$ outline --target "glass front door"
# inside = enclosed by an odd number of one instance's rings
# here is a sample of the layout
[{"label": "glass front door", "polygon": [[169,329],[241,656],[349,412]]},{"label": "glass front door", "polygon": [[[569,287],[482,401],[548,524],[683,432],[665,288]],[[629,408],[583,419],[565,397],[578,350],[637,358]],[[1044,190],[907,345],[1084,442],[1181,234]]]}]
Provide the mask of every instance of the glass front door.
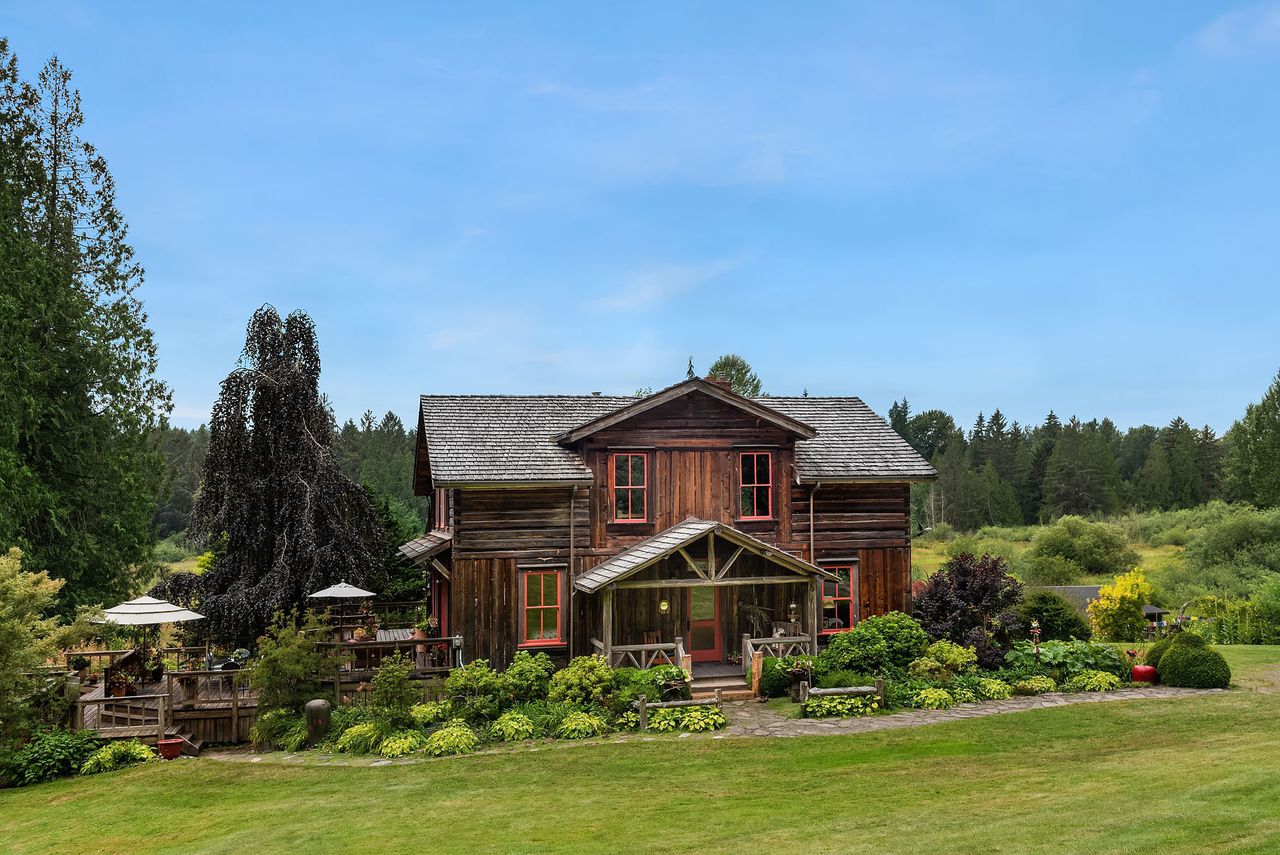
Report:
[{"label": "glass front door", "polygon": [[719,662],[722,658],[722,635],[720,621],[720,588],[708,586],[689,588],[689,632],[687,646],[692,660],[696,662]]}]

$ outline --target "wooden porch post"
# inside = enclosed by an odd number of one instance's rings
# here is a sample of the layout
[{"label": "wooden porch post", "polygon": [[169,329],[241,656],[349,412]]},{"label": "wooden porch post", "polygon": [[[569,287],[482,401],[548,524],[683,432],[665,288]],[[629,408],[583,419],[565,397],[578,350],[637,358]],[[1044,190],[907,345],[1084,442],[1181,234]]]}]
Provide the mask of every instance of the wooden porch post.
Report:
[{"label": "wooden porch post", "polygon": [[602,596],[602,628],[604,651],[604,655],[608,663],[612,666],[613,626],[613,603],[614,589],[610,586],[603,589]]},{"label": "wooden porch post", "polygon": [[809,590],[809,618],[812,653],[816,655],[818,651],[819,621],[821,588],[816,578],[811,577],[808,584]]}]

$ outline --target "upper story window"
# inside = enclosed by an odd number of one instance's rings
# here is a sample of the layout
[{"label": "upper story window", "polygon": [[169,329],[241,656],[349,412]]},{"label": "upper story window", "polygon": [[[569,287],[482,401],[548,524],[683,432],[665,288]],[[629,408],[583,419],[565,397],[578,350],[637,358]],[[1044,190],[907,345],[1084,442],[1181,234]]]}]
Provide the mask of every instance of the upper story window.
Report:
[{"label": "upper story window", "polygon": [[617,522],[643,522],[647,520],[647,453],[620,452],[612,454],[610,459],[611,479],[613,499],[613,519]]},{"label": "upper story window", "polygon": [[740,452],[740,520],[763,520],[772,518],[772,452]]},{"label": "upper story window", "polygon": [[433,494],[433,529],[447,530],[452,528],[452,495],[450,489],[436,488]]}]

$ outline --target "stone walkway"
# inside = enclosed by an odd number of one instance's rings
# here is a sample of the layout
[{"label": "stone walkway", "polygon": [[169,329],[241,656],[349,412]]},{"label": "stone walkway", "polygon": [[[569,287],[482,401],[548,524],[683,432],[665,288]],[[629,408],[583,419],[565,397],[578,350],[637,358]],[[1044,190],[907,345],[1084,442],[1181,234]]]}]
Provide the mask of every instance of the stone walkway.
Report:
[{"label": "stone walkway", "polygon": [[814,735],[852,734],[919,726],[1038,709],[1045,709],[1083,703],[1098,703],[1130,700],[1165,699],[1204,696],[1219,693],[1226,690],[1187,689],[1153,685],[1149,688],[1119,690],[1115,692],[1072,694],[1051,693],[1035,696],[1021,696],[1002,701],[990,701],[962,704],[950,710],[911,710],[892,714],[854,718],[801,719],[783,716],[768,705],[753,701],[726,702],[723,709],[730,725],[718,735],[734,737],[788,737]]}]

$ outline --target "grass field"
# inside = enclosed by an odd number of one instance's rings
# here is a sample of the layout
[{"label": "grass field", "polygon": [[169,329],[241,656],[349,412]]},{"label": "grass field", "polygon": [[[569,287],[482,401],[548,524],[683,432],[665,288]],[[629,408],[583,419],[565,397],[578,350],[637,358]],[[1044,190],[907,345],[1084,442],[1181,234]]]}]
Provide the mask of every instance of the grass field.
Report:
[{"label": "grass field", "polygon": [[864,735],[763,740],[690,738],[597,745],[570,745],[379,768],[288,764],[277,754],[260,763],[190,760],[0,793],[0,849],[13,853],[154,853],[539,852],[1000,853],[1280,852],[1280,733],[1274,725],[1280,713],[1280,648],[1225,648],[1243,690],[1206,698],[1082,705]]},{"label": "grass field", "polygon": [[[925,538],[912,541],[912,561],[913,579],[922,580],[936,572],[947,559],[948,542]],[[1138,553],[1141,559],[1140,565],[1151,580],[1158,581],[1160,577],[1160,570],[1182,554],[1184,547],[1171,545],[1152,546],[1140,543],[1130,543],[1131,547]],[[1007,558],[1015,557],[1031,546],[1029,541],[1001,541],[985,544]],[[1108,584],[1114,580],[1114,576],[1093,576],[1085,575],[1078,584],[1093,585]]]}]

